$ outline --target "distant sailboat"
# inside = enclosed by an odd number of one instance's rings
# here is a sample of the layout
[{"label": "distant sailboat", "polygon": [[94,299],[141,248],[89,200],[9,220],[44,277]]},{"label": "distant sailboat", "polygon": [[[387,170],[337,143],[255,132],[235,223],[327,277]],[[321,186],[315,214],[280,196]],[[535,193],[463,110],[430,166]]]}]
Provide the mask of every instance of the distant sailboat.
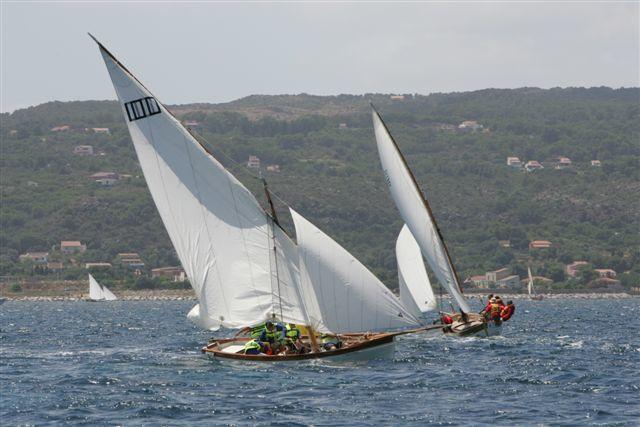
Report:
[{"label": "distant sailboat", "polygon": [[[482,317],[473,313],[466,299],[461,292],[460,281],[430,207],[397,144],[377,111],[372,107],[373,124],[380,159],[386,181],[396,206],[405,222],[409,232],[417,243],[423,255],[440,283],[453,298],[460,311],[454,318],[454,322],[451,326],[451,331],[461,335],[465,335],[480,332],[487,334],[497,334],[501,325],[488,322]],[[414,300],[419,307],[421,300]]]},{"label": "distant sailboat", "polygon": [[531,271],[530,267],[528,267],[528,294],[530,299],[535,300],[541,300],[544,298],[542,294],[535,294],[534,285],[534,280]]},{"label": "distant sailboat", "polygon": [[93,276],[89,273],[89,299],[93,301],[110,301],[117,300],[117,298],[106,286],[99,284]]},{"label": "distant sailboat", "polygon": [[[259,325],[268,320],[298,324],[310,332],[308,338],[312,351],[304,355],[286,356],[244,355],[241,350],[248,338],[216,339],[202,350],[216,357],[261,360],[284,360],[336,356],[357,352],[375,353],[370,350],[392,348],[394,334],[368,332],[421,326],[417,318],[363,265],[348,252],[298,213],[291,210],[296,232],[296,243],[280,226],[265,183],[265,190],[271,208],[269,212],[262,208],[251,192],[228,171],[199,140],[195,137],[96,39],[117,94],[147,184],[165,227],[199,301],[187,316],[191,320],[204,329],[237,328]],[[345,344],[339,351],[319,352],[315,341],[316,332],[339,334]]]}]

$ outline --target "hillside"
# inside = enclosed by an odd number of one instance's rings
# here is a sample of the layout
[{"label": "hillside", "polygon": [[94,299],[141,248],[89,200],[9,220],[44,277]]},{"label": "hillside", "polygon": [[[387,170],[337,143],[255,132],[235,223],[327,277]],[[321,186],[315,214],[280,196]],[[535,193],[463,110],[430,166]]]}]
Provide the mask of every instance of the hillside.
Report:
[{"label": "hillside", "polygon": [[[170,106],[171,110],[203,137],[222,162],[263,201],[260,185],[242,166],[251,154],[259,157],[271,189],[357,256],[391,287],[397,287],[394,250],[395,238],[402,224],[382,178],[374,140],[368,102],[373,101],[385,119],[429,199],[459,271],[466,277],[506,266],[522,277],[530,264],[536,274],[554,279],[554,286],[583,286],[589,281],[569,280],[564,273],[564,264],[585,259],[595,268],[613,268],[625,287],[640,283],[639,220],[640,90],[599,88],[541,89],[525,88],[420,96],[406,95],[400,101],[381,94],[327,97],[304,95],[252,96],[229,103]],[[51,250],[53,259],[61,240],[79,240],[87,244],[87,251],[75,259],[79,262],[113,261],[118,252],[138,252],[148,269],[178,263],[145,184],[118,105],[115,101],[54,102],[2,115],[1,196],[1,275],[45,274],[17,260],[20,253]],[[540,161],[546,168],[529,173],[506,166],[507,156]],[[122,177],[112,186],[103,186],[88,177],[96,172],[115,172]],[[479,122],[484,130],[462,132],[457,126],[466,119]],[[550,240],[552,249],[529,250],[531,240]],[[92,145],[95,155],[83,156],[72,154],[77,145]],[[55,274],[73,278],[84,274],[79,265]],[[554,168],[557,156],[570,157],[572,166],[559,170]],[[103,274],[115,280],[129,273],[116,270]],[[265,165],[278,164],[281,172],[267,172]],[[109,128],[109,134],[96,133],[90,128]],[[601,167],[591,166],[591,160],[600,160]],[[50,130],[66,124],[70,130]],[[502,247],[499,241],[509,240],[510,247]],[[286,216],[283,203],[278,204],[282,216]]]}]

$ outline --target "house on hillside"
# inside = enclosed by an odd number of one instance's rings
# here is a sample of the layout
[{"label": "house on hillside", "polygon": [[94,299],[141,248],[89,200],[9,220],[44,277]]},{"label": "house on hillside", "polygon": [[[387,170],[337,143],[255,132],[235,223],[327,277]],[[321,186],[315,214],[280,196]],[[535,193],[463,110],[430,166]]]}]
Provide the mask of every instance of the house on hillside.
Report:
[{"label": "house on hillside", "polygon": [[391,94],[390,99],[396,101],[401,101],[405,99],[404,95],[392,95]]},{"label": "house on hillside", "polygon": [[520,277],[516,275],[509,275],[505,277],[496,281],[495,283],[495,287],[500,288],[510,288],[519,287],[520,285]]},{"label": "house on hillside", "polygon": [[601,278],[609,278],[613,279],[616,278],[617,274],[614,270],[610,269],[594,269],[595,273]]},{"label": "house on hillside", "polygon": [[503,268],[494,271],[490,271],[486,273],[486,278],[489,283],[495,283],[500,280],[501,280],[510,276],[510,273],[508,268]]},{"label": "house on hillside", "polygon": [[605,288],[609,291],[621,291],[622,289],[621,282],[616,279],[605,277],[601,277],[594,280],[593,282],[597,287]]},{"label": "house on hillside", "polygon": [[65,132],[70,130],[72,128],[68,125],[59,125],[61,126],[56,126],[50,129],[51,132]]},{"label": "house on hillside", "polygon": [[182,282],[186,280],[186,275],[184,269],[181,267],[162,267],[156,268],[151,270],[151,277],[153,278],[162,277],[167,278],[174,282]]},{"label": "house on hillside", "polygon": [[479,289],[486,289],[489,287],[489,283],[487,280],[486,275],[474,275],[476,276],[471,276],[466,282],[471,284],[475,287]]},{"label": "house on hillside", "polygon": [[539,161],[535,160],[529,160],[525,165],[525,169],[527,172],[531,172],[537,170],[543,169],[544,168],[542,164]]},{"label": "house on hillside", "polygon": [[592,167],[601,167],[601,161],[599,160],[591,160],[590,164],[591,164]]},{"label": "house on hillside", "polygon": [[14,137],[18,135],[18,130],[15,129],[11,129],[9,132],[9,136]]},{"label": "house on hillside", "polygon": [[340,123],[338,127],[338,129],[343,130],[348,128],[348,127],[347,123]]},{"label": "house on hillside", "polygon": [[534,240],[529,243],[529,249],[547,249],[552,247],[552,243],[551,241],[543,240]]},{"label": "house on hillside", "polygon": [[584,266],[590,264],[586,261],[576,261],[572,263],[567,265],[565,270],[567,275],[574,278],[577,277],[579,269]]},{"label": "house on hillside", "polygon": [[110,129],[108,128],[91,128],[92,131],[97,134],[110,134]]},{"label": "house on hillside", "polygon": [[64,270],[64,267],[62,262],[48,262],[46,265],[46,269],[50,272],[59,272]]},{"label": "house on hillside", "polygon": [[73,153],[74,155],[87,156],[92,156],[94,153],[93,147],[90,145],[80,145],[75,147],[74,148]]},{"label": "house on hillside", "polygon": [[521,161],[518,157],[507,157],[507,165],[513,168],[519,169],[522,168],[523,165]]},{"label": "house on hillside", "polygon": [[79,241],[61,241],[60,245],[60,249],[63,254],[68,255],[78,253],[84,253],[87,247]]},{"label": "house on hillside", "polygon": [[247,167],[250,168],[256,169],[260,169],[260,160],[257,156],[251,155],[250,155],[247,163]]},{"label": "house on hillside", "polygon": [[498,240],[499,246],[506,248],[510,248],[511,246],[510,240]]},{"label": "house on hillside", "polygon": [[198,121],[192,120],[188,120],[182,123],[188,127],[196,127],[200,126],[200,123]]},{"label": "house on hillside", "polygon": [[99,172],[90,176],[90,179],[92,179],[96,182],[102,185],[106,186],[110,186],[115,184],[119,179],[119,175],[114,172]]},{"label": "house on hillside", "polygon": [[88,262],[90,263],[85,263],[85,269],[108,269],[112,268],[112,264],[107,262]]},{"label": "house on hillside", "polygon": [[475,132],[483,130],[484,126],[476,121],[474,120],[468,120],[464,121],[458,125],[458,130],[464,132]]},{"label": "house on hillside", "polygon": [[568,168],[572,166],[572,161],[567,157],[562,157],[562,156],[557,158],[555,169],[559,170]]},{"label": "house on hillside", "polygon": [[128,268],[133,269],[142,269],[146,266],[142,261],[138,253],[132,252],[128,252],[126,253],[117,253],[117,257],[120,262]]},{"label": "house on hillside", "polygon": [[26,262],[30,261],[38,265],[46,265],[48,262],[49,252],[28,252],[19,256],[19,262]]},{"label": "house on hillside", "polygon": [[266,167],[266,171],[268,172],[272,172],[277,173],[281,172],[280,167],[280,165],[276,164],[274,165],[269,165]]}]

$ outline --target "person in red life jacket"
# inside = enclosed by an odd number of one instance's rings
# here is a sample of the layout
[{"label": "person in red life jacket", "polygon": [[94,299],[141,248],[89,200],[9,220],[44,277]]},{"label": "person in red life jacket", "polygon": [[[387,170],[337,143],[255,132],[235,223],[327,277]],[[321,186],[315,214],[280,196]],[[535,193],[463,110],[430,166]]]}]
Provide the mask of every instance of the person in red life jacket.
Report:
[{"label": "person in red life jacket", "polygon": [[509,320],[513,315],[515,311],[515,307],[512,301],[510,300],[505,307],[501,310],[501,314],[500,315],[502,320],[505,321]]},{"label": "person in red life jacket", "polygon": [[443,324],[452,324],[453,322],[453,318],[447,314],[445,313],[443,313],[441,317],[441,320]]},{"label": "person in red life jacket", "polygon": [[491,302],[490,302],[493,297],[493,294],[489,294],[487,298],[487,303],[483,310],[479,313],[482,314],[484,314],[489,313],[490,309]]},{"label": "person in red life jacket", "polygon": [[488,312],[487,310],[489,320],[500,320],[501,307],[498,303],[495,297],[490,300],[490,306]]}]

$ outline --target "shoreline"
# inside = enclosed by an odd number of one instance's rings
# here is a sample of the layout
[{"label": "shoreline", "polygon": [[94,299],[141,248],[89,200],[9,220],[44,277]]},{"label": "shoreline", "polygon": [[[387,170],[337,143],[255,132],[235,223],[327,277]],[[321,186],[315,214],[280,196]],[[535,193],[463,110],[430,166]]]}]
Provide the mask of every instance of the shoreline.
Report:
[{"label": "shoreline", "polygon": [[[132,291],[127,291],[118,295],[118,301],[198,301],[192,291],[187,290],[179,292],[172,290],[157,290],[140,292]],[[540,294],[544,296],[543,301],[547,299],[574,299],[593,300],[598,299],[611,300],[638,298],[640,296],[626,293],[568,293],[564,294]],[[0,298],[4,298],[7,301],[35,301],[52,302],[63,301],[82,302],[87,300],[87,295],[78,295],[74,296],[64,295],[0,295]],[[511,299],[515,301],[530,300],[526,294],[501,294],[503,300]],[[482,294],[465,294],[471,300],[486,296]],[[451,297],[445,296],[444,299],[448,300]]]}]

